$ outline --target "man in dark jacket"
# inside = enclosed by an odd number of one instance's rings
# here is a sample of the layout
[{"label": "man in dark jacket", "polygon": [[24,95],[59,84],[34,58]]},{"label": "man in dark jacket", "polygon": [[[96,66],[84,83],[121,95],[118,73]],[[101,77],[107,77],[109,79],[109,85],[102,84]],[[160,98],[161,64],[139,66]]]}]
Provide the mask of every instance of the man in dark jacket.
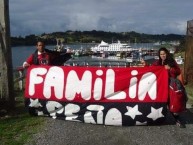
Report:
[{"label": "man in dark jacket", "polygon": [[30,66],[31,65],[54,65],[59,66],[64,64],[64,62],[71,58],[71,56],[70,52],[58,52],[49,50],[45,48],[45,45],[43,41],[38,41],[36,46],[37,50],[27,58],[27,59],[23,64],[23,68],[26,68]]}]

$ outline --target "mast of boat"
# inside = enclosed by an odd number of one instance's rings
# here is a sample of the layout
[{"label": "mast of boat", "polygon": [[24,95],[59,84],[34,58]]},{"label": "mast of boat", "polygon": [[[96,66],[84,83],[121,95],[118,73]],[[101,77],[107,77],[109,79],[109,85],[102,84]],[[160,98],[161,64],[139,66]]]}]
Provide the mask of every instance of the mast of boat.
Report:
[{"label": "mast of boat", "polygon": [[135,43],[135,47],[136,49],[137,38],[135,36],[135,42],[134,45]]}]

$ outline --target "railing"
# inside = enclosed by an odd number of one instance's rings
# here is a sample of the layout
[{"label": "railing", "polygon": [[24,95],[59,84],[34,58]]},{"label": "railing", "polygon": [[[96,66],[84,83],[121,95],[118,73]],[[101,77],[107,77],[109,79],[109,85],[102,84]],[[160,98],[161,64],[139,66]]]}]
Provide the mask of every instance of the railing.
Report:
[{"label": "railing", "polygon": [[[14,69],[13,70],[14,85],[14,88],[16,85],[18,89],[19,87],[19,90],[23,90],[24,88],[24,83],[23,79],[25,78],[25,69],[22,68],[24,67],[18,67]],[[2,89],[4,89],[3,84],[0,84],[0,99],[4,99],[3,96],[3,94],[4,90]],[[1,72],[0,73],[0,78],[1,80],[3,76]]]},{"label": "railing", "polygon": [[132,62],[131,64],[131,62],[121,61],[82,61],[76,60],[73,60],[69,61],[65,63],[64,62],[64,66],[84,66],[88,67],[92,66],[99,67],[129,67],[136,66],[140,66],[140,64],[136,62]]},{"label": "railing", "polygon": [[18,84],[18,86],[19,90],[23,90],[24,88],[24,81],[23,81],[25,77],[25,69],[22,67],[17,67],[17,68],[13,70],[14,78],[14,84],[15,86],[17,82]]}]

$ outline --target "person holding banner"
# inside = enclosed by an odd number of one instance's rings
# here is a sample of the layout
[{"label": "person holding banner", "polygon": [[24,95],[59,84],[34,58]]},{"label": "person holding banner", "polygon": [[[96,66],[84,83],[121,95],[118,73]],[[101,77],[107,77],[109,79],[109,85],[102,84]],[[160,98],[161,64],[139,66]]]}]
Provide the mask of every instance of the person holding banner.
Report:
[{"label": "person holding banner", "polygon": [[[184,87],[181,81],[178,79],[176,78],[181,74],[181,70],[180,68],[176,62],[173,57],[165,47],[163,47],[159,49],[158,52],[159,59],[152,63],[152,66],[163,66],[168,70],[169,82],[169,104],[168,104],[170,112],[171,112],[176,122],[176,125],[182,128],[185,128],[185,126],[183,122],[179,116],[179,112],[180,113],[186,110],[187,95]],[[148,64],[143,60],[141,60],[141,62],[143,66],[147,66]]]},{"label": "person holding banner", "polygon": [[64,64],[64,62],[71,58],[70,52],[58,52],[49,50],[45,48],[45,45],[43,41],[39,40],[36,45],[37,50],[27,58],[27,59],[23,64],[23,68],[26,68],[30,66],[31,65],[54,65],[59,66]]}]

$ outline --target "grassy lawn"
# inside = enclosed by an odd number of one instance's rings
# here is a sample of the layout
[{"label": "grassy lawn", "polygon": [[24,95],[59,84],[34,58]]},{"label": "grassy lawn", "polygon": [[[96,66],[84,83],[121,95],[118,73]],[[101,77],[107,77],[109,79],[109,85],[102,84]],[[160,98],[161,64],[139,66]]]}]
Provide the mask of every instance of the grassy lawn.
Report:
[{"label": "grassy lawn", "polygon": [[37,133],[40,128],[43,127],[44,122],[45,122],[43,117],[34,117],[30,116],[24,106],[23,92],[21,91],[17,91],[16,94],[16,106],[14,111],[13,112],[9,112],[6,116],[2,117],[0,117],[0,144],[3,145],[21,145],[26,143],[30,139],[33,134]]}]

